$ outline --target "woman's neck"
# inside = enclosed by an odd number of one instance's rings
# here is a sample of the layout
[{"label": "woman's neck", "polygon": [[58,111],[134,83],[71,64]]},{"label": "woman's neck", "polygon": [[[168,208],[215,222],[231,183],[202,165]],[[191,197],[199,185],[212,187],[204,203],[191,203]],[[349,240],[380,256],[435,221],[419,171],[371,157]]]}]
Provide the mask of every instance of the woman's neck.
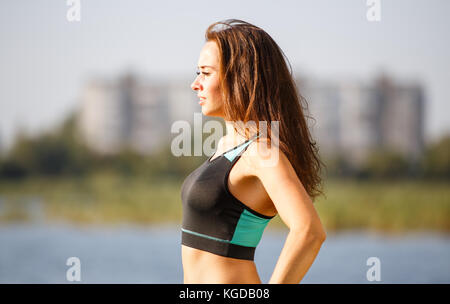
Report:
[{"label": "woman's neck", "polygon": [[225,137],[229,140],[238,143],[244,142],[244,141],[248,139],[237,131],[236,132],[234,125],[232,121],[225,121],[226,131]]}]

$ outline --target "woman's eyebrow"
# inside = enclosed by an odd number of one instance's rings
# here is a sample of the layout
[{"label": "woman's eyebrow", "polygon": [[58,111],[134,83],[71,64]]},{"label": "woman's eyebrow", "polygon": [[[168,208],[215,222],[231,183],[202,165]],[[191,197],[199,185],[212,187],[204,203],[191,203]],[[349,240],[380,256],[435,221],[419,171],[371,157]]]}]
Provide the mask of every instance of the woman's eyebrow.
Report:
[{"label": "woman's eyebrow", "polygon": [[214,67],[213,66],[203,65],[204,66],[199,66],[199,68],[203,68],[208,67],[214,69]]}]

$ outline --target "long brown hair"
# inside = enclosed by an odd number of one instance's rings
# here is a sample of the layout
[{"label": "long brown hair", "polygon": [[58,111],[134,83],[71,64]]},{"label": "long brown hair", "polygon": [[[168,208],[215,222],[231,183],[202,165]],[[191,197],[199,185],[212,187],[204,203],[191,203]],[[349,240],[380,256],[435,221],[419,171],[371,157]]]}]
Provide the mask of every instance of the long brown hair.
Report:
[{"label": "long brown hair", "polygon": [[271,121],[279,121],[279,149],[284,153],[291,163],[296,173],[312,200],[322,193],[320,172],[322,163],[318,155],[318,148],[309,131],[304,113],[307,108],[307,102],[299,93],[287,65],[289,61],[275,41],[262,29],[245,21],[233,19],[212,23],[206,31],[205,37],[207,42],[212,41],[216,42],[219,49],[219,63],[220,67],[219,76],[224,105],[224,119],[231,121],[240,121],[244,123],[251,121],[265,121],[267,125],[267,139],[271,138]]}]

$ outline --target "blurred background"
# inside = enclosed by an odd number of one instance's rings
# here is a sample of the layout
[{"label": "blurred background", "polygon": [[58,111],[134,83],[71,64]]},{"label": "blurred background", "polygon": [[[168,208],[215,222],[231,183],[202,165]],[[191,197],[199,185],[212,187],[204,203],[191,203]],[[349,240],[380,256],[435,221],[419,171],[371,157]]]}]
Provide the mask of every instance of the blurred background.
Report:
[{"label": "blurred background", "polygon": [[[78,257],[81,262],[81,283],[181,283],[183,279],[180,244],[181,204],[180,189],[184,178],[211,155],[176,157],[171,151],[171,142],[177,135],[170,130],[175,121],[185,121],[201,132],[194,133],[204,139],[211,134],[200,131],[206,121],[219,119],[203,116],[199,125],[194,126],[194,113],[201,114],[196,95],[191,89],[206,28],[213,22],[230,18],[242,19],[266,30],[280,46],[289,60],[299,91],[308,101],[309,124],[326,167],[323,173],[324,196],[317,199],[315,206],[326,229],[328,237],[303,283],[450,283],[450,101],[450,43],[448,38],[450,2],[443,0],[421,1],[375,1],[368,5],[365,0],[330,1],[149,1],[85,1],[0,1],[0,283],[66,283],[67,258]],[[268,281],[283,245],[288,230],[277,216],[269,225],[256,252],[255,260],[263,282]],[[369,257],[380,258],[381,281],[368,281]]]}]

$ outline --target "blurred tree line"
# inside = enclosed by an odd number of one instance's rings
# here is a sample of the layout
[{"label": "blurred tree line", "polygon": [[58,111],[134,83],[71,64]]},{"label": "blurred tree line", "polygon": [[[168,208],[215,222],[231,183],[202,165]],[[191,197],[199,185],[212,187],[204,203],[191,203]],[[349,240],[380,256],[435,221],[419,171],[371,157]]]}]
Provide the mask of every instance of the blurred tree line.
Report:
[{"label": "blurred tree line", "polygon": [[76,125],[76,113],[68,117],[58,129],[36,136],[29,136],[23,132],[19,132],[11,149],[0,157],[0,179],[21,179],[27,177],[59,177],[63,176],[80,177],[95,173],[109,173],[130,176],[142,176],[152,178],[178,178],[187,174],[204,161],[206,157],[176,157],[171,154],[170,146],[162,148],[157,152],[149,156],[141,155],[129,147],[125,147],[115,155],[101,155],[88,148],[80,137]]},{"label": "blurred tree line", "polygon": [[[131,176],[142,176],[152,178],[179,178],[184,177],[206,160],[206,156],[186,157],[174,157],[170,150],[170,146],[165,147],[156,153],[148,156],[141,155],[129,148],[125,148],[115,155],[100,155],[90,150],[83,142],[78,135],[76,125],[76,113],[68,117],[59,128],[54,131],[32,137],[23,132],[18,134],[14,143],[10,150],[0,157],[0,179],[19,179],[38,176],[57,177],[65,176],[82,177],[88,174],[103,172]],[[450,179],[450,135],[446,135],[426,148],[421,158],[413,161],[405,159],[401,154],[391,151],[384,150],[374,151],[362,166],[355,168],[343,157],[338,156],[332,159],[323,160],[326,166],[325,175],[331,177],[350,177],[362,179],[393,178],[403,178]]]},{"label": "blurred tree line", "polygon": [[426,146],[422,155],[416,159],[408,159],[400,153],[392,150],[384,149],[375,150],[371,152],[364,163],[358,167],[352,166],[348,160],[342,156],[338,156],[325,160],[326,169],[327,175],[334,177],[352,177],[360,179],[433,179],[450,180],[450,135],[445,135],[437,141]]}]

